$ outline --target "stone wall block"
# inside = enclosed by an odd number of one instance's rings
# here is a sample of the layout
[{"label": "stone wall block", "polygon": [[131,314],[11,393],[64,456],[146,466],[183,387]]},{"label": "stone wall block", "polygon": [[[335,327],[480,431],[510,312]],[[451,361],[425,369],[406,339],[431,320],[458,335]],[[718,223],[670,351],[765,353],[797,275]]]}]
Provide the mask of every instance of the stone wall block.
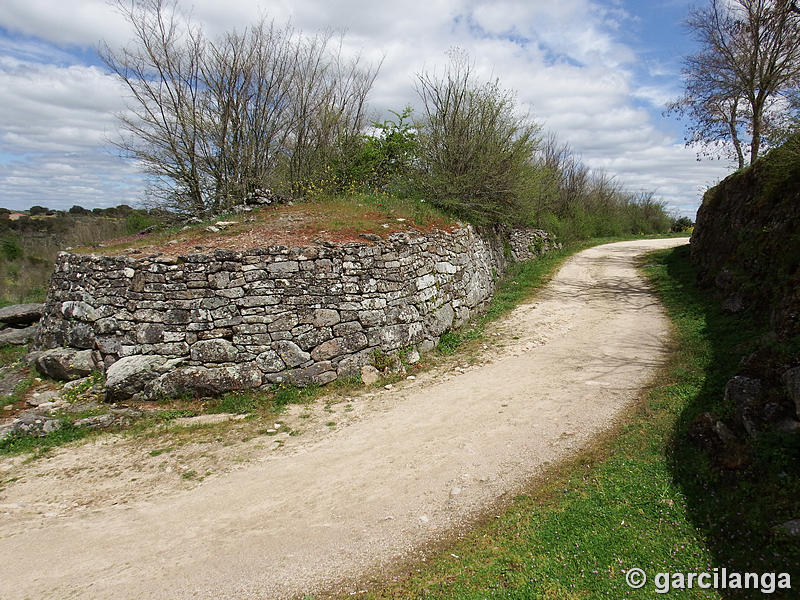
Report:
[{"label": "stone wall block", "polygon": [[495,287],[494,274],[505,270],[504,239],[508,240],[515,258],[540,253],[559,246],[543,232],[523,231],[478,234],[469,226],[449,232],[393,234],[376,243],[355,242],[295,248],[276,246],[239,251],[225,250],[174,257],[153,256],[142,259],[59,254],[35,344],[40,349],[69,345],[73,352],[84,349],[97,355],[95,363],[111,366],[124,357],[148,356],[175,357],[193,365],[159,375],[148,383],[150,398],[195,387],[197,393],[248,387],[266,382],[324,383],[336,377],[356,375],[377,349],[387,353],[411,346],[430,349],[444,332],[465,322],[489,298]]}]

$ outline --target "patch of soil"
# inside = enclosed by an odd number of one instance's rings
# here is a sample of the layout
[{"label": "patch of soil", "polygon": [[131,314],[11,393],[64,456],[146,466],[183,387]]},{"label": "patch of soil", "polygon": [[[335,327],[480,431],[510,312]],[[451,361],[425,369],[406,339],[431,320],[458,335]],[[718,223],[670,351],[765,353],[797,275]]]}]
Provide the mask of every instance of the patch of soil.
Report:
[{"label": "patch of soil", "polygon": [[[428,233],[438,230],[452,231],[459,225],[441,218],[431,219],[422,224],[389,210],[385,212],[355,205],[343,211],[341,205],[331,206],[307,203],[298,205],[267,207],[222,222],[230,224],[221,226],[216,222],[193,226],[181,231],[127,236],[106,241],[88,248],[73,249],[74,252],[100,254],[107,256],[126,255],[137,257],[159,254],[177,256],[200,252],[208,253],[218,249],[243,250],[273,246],[303,247],[313,244],[330,244],[339,245],[354,242],[369,244],[377,242],[376,236],[383,239],[394,233]],[[220,229],[217,233],[208,227]]]}]

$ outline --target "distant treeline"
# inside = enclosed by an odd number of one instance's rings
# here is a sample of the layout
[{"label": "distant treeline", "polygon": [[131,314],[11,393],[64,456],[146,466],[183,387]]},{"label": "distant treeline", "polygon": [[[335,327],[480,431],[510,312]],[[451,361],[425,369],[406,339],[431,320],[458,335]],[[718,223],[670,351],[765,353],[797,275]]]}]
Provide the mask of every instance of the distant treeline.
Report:
[{"label": "distant treeline", "polygon": [[57,254],[68,247],[91,245],[102,240],[136,233],[148,227],[162,222],[170,216],[163,211],[135,209],[125,204],[111,208],[97,208],[90,210],[75,205],[68,211],[59,211],[40,206],[31,207],[28,211],[16,211],[0,208],[0,305],[43,300],[46,293],[48,280]]}]

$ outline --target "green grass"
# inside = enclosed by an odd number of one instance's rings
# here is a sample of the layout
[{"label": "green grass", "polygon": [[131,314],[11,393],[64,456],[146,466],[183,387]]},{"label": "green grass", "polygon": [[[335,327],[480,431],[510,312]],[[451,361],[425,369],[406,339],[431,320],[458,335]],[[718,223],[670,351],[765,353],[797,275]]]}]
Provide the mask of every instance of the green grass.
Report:
[{"label": "green grass", "polygon": [[13,434],[0,441],[0,455],[15,455],[25,453],[33,453],[33,459],[43,455],[53,448],[76,441],[98,433],[86,427],[77,427],[68,420],[63,420],[61,428],[40,437]]},{"label": "green grass", "polygon": [[10,345],[2,345],[0,348],[0,367],[7,367],[15,364],[26,355],[28,349],[24,346]]},{"label": "green grass", "polygon": [[[9,405],[16,404],[20,401],[25,393],[34,383],[34,375],[31,374],[29,369],[25,370],[23,368],[22,373],[26,375],[11,389],[9,394],[3,395],[0,399],[0,409],[5,406]],[[8,345],[0,346],[0,370],[20,368],[22,359],[26,353],[26,347],[22,346]]]},{"label": "green grass", "polygon": [[[362,598],[482,599],[503,598],[555,600],[608,598],[649,599],[656,597],[652,579],[659,572],[706,572],[716,567],[760,572],[787,571],[800,583],[800,544],[776,538],[770,531],[774,524],[800,515],[797,440],[765,441],[751,449],[754,470],[736,476],[711,468],[710,457],[686,440],[687,425],[698,412],[720,408],[723,384],[736,370],[740,356],[748,352],[760,327],[745,318],[724,315],[713,300],[694,288],[695,275],[688,263],[687,247],[650,254],[646,271],[674,323],[676,347],[653,387],[627,417],[626,424],[536,484],[529,494],[516,497],[508,508],[430,558],[425,565],[413,564],[395,585],[382,582]],[[752,592],[739,595],[695,588],[669,593],[674,598],[761,598]],[[625,584],[624,572],[633,567],[644,568],[651,580],[642,590],[633,590]],[[776,591],[772,598],[796,597]]]}]

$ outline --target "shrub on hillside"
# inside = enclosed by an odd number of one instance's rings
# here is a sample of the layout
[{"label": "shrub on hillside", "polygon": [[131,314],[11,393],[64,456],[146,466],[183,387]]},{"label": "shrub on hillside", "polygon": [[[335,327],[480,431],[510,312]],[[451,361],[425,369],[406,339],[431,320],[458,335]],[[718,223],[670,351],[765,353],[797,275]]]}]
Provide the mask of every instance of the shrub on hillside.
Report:
[{"label": "shrub on hillside", "polygon": [[455,52],[444,74],[440,77],[426,72],[418,76],[417,90],[423,105],[424,116],[420,126],[419,186],[425,197],[448,212],[480,225],[513,223],[521,220],[528,211],[527,184],[531,175],[530,162],[538,143],[538,128],[532,121],[517,116],[515,100],[510,92],[501,88],[498,81],[481,83],[476,80],[466,54]]}]

